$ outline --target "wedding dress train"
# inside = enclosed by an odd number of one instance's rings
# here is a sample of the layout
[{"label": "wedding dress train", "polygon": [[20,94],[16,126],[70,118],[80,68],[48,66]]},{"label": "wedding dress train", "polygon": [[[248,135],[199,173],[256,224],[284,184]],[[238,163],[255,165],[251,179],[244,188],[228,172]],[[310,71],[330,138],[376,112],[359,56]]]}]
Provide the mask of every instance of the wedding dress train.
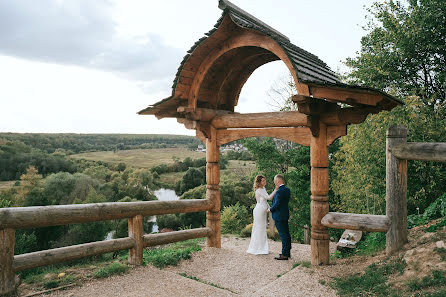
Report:
[{"label": "wedding dress train", "polygon": [[254,254],[268,254],[268,243],[266,230],[267,224],[267,210],[269,206],[266,200],[270,200],[274,197],[275,191],[268,195],[265,188],[258,188],[255,193],[257,203],[253,211],[253,225],[251,235],[251,240],[248,248],[247,253]]}]

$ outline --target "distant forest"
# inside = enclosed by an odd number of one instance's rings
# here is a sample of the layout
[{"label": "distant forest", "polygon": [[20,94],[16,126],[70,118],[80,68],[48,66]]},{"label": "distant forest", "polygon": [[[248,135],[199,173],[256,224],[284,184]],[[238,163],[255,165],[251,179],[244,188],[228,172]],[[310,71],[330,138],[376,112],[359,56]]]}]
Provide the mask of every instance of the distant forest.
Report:
[{"label": "distant forest", "polygon": [[77,171],[77,166],[73,160],[68,160],[65,156],[77,153],[96,151],[106,151],[136,149],[164,148],[181,147],[196,148],[200,142],[197,138],[190,136],[168,135],[135,135],[113,134],[38,134],[28,133],[24,134],[12,133],[0,133],[0,181],[17,180],[25,173],[29,166],[35,166],[39,173],[45,176],[51,173],[64,172],[73,173]]},{"label": "distant forest", "polygon": [[37,149],[50,153],[62,150],[67,154],[82,153],[82,152],[139,149],[165,148],[170,147],[197,147],[201,142],[196,137],[179,135],[159,135],[155,134],[151,135],[139,134],[56,134],[34,133],[0,133],[0,139],[16,142],[20,142]]}]

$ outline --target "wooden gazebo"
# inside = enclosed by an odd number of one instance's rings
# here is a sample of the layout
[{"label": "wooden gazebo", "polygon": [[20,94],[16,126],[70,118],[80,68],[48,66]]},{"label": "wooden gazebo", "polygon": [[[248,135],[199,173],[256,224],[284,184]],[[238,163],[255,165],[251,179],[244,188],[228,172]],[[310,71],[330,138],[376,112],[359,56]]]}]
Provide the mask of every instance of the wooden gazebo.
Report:
[{"label": "wooden gazebo", "polygon": [[[328,66],[316,56],[291,43],[287,37],[226,0],[219,0],[219,7],[224,11],[213,29],[195,43],[183,60],[177,72],[172,88],[172,95],[139,112],[144,115],[154,115],[159,119],[168,117],[175,118],[187,128],[196,130],[196,134],[206,145],[206,158],[207,162],[206,175],[207,184],[206,199],[211,200],[214,208],[207,212],[207,226],[212,230],[211,235],[207,237],[207,247],[221,247],[220,216],[220,190],[219,146],[238,139],[257,136],[265,136],[285,139],[311,148],[311,261],[313,265],[329,264],[329,241],[328,228],[321,223],[322,218],[329,212],[328,199],[329,184],[328,179],[328,147],[333,141],[347,133],[347,125],[362,123],[369,114],[391,109],[403,103],[384,92],[371,88],[344,84]],[[278,60],[283,61],[289,70],[297,87],[298,94],[291,98],[298,107],[298,111],[241,114],[234,112],[242,87],[254,70],[266,63]]]}]

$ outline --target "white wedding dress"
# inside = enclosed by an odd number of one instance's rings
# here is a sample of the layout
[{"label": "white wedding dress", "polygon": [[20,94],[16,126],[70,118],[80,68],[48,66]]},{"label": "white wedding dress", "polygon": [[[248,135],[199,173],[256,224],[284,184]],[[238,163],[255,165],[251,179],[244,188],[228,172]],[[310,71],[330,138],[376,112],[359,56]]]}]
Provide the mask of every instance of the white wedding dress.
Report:
[{"label": "white wedding dress", "polygon": [[247,253],[254,254],[268,254],[268,243],[266,230],[267,224],[267,210],[269,206],[266,200],[270,200],[274,197],[275,191],[268,195],[265,188],[258,188],[255,193],[257,203],[253,211],[253,224],[251,236],[251,239]]}]

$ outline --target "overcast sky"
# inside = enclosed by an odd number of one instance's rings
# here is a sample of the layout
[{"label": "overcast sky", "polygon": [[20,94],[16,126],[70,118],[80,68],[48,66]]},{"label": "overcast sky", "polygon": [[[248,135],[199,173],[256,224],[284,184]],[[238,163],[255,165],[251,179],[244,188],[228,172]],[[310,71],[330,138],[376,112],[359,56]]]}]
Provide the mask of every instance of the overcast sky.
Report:
[{"label": "overcast sky", "polygon": [[[172,82],[178,67],[187,50],[200,38],[213,27],[222,12],[218,7],[218,0],[62,0],[0,0],[0,132],[91,133],[195,134],[172,119],[159,120],[151,116],[138,116],[136,112],[170,95]],[[232,0],[233,3],[289,37],[292,43],[316,55],[336,71],[343,68],[341,61],[348,57],[353,57],[360,47],[360,39],[365,33],[361,27],[366,24],[367,9],[375,1],[369,0],[311,0]],[[271,111],[266,93],[275,80],[288,74],[286,67],[279,61],[262,66],[251,76],[242,91],[236,111],[243,112]]]}]

